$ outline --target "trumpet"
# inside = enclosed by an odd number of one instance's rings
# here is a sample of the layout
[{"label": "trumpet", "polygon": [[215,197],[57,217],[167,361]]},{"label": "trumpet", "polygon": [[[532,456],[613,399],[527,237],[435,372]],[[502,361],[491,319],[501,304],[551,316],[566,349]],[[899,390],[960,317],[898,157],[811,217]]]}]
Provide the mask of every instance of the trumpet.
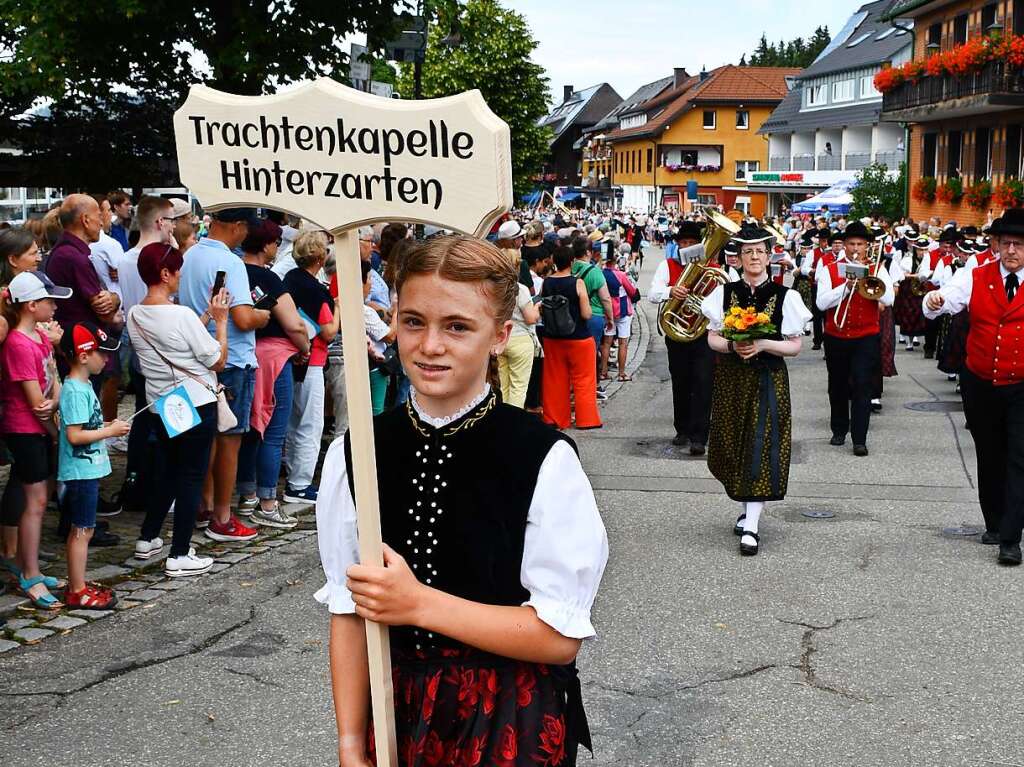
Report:
[{"label": "trumpet", "polygon": [[852,284],[848,281],[836,311],[836,326],[841,329],[845,327],[853,297],[854,292],[869,301],[880,301],[886,291],[886,283],[877,274],[884,252],[884,241],[880,239],[871,243],[868,253],[869,259],[873,254],[874,258],[873,265],[865,276],[857,278]]}]

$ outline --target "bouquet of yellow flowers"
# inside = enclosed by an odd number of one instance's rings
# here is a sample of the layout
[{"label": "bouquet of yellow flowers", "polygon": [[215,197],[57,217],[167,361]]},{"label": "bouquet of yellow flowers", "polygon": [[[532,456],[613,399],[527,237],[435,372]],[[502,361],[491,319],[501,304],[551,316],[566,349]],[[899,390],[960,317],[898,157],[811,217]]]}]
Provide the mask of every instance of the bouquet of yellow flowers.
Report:
[{"label": "bouquet of yellow flowers", "polygon": [[720,334],[729,341],[738,342],[744,342],[771,337],[777,333],[777,328],[770,320],[770,316],[763,312],[757,312],[753,306],[745,308],[734,306],[729,311],[724,320],[724,326]]}]

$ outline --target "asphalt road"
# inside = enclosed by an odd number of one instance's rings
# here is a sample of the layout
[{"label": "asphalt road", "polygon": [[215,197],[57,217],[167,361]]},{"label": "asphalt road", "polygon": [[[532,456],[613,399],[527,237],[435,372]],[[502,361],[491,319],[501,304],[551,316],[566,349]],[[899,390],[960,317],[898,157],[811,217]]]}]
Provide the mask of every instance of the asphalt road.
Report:
[{"label": "asphalt road", "polygon": [[[609,532],[612,554],[594,616],[600,637],[586,645],[579,661],[595,744],[594,765],[942,767],[957,765],[1024,765],[1023,571],[997,567],[994,550],[970,538],[948,537],[943,528],[981,522],[974,489],[974,453],[960,413],[908,409],[908,403],[957,402],[951,383],[919,354],[897,353],[900,376],[887,382],[884,413],[872,421],[867,459],[828,445],[824,362],[809,346],[792,364],[795,445],[789,498],[769,506],[762,523],[762,553],[741,559],[731,528],[739,507],[725,497],[703,463],[673,449],[667,360],[661,338],[637,334],[634,346],[650,345],[638,374],[602,407],[607,425],[597,432],[575,433]],[[322,581],[314,539],[306,539],[199,580],[155,602],[0,657],[0,762],[4,767],[215,764],[228,765],[332,765],[335,738],[326,662],[326,614],[310,597]],[[823,511],[835,516],[816,520],[803,513]]]}]

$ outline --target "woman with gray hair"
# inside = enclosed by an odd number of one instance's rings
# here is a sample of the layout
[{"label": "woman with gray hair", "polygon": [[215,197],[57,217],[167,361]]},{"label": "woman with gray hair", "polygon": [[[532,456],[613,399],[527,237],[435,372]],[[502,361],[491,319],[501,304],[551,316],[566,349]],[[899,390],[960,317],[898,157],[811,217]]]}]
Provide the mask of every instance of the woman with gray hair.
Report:
[{"label": "woman with gray hair", "polygon": [[315,502],[318,490],[312,483],[324,428],[324,368],[327,358],[327,346],[338,333],[340,312],[328,289],[316,277],[323,267],[329,255],[327,235],[322,231],[305,231],[294,240],[293,255],[297,268],[287,273],[283,282],[307,327],[311,345],[308,357],[293,366],[295,381],[292,408],[287,431],[285,464],[287,472],[287,483],[283,497],[286,502]]}]

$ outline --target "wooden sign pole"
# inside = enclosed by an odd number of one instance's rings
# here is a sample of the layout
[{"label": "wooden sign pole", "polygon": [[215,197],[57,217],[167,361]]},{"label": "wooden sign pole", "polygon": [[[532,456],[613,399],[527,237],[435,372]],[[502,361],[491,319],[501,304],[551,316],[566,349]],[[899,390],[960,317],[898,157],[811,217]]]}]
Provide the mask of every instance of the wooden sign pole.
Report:
[{"label": "wooden sign pole", "polygon": [[[362,564],[383,566],[382,546],[369,373],[369,365],[363,309],[363,285],[357,229],[334,231],[345,375],[345,381],[352,463],[349,469],[354,481],[360,560]],[[397,767],[398,759],[394,718],[394,703],[388,626],[365,620],[372,711],[378,767]]]},{"label": "wooden sign pole", "polygon": [[[173,119],[181,181],[208,211],[237,206],[267,207],[294,214],[329,230],[335,238],[352,458],[351,472],[355,491],[360,563],[383,566],[377,477],[357,227],[366,224],[397,221],[430,224],[483,236],[512,203],[510,128],[488,108],[478,90],[427,102],[377,98],[323,78],[269,96],[238,96],[195,85]],[[369,676],[378,767],[398,767],[388,627],[366,621]]]}]

